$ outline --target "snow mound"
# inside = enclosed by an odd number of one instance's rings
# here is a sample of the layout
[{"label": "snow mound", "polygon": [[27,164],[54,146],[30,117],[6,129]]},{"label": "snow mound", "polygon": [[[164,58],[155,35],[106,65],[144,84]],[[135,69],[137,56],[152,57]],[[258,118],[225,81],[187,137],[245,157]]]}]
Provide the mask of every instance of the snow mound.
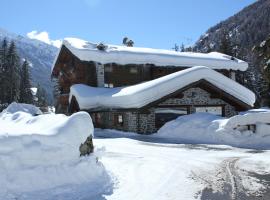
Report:
[{"label": "snow mound", "polygon": [[[205,144],[217,144],[228,145],[236,147],[248,148],[261,149],[270,149],[270,120],[269,113],[267,113],[267,117],[258,116],[257,114],[241,115],[236,116],[228,119],[223,118],[213,115],[205,113],[198,113],[184,116],[182,116],[176,119],[165,124],[154,136],[160,138],[165,138],[173,140],[180,143]],[[250,124],[256,124],[256,129],[254,133],[252,130],[244,129],[242,130],[234,128],[238,126],[248,125]],[[259,114],[265,114],[264,112]],[[253,120],[252,122],[251,117]]]},{"label": "snow mound", "polygon": [[109,187],[110,179],[101,163],[97,161],[97,156],[101,153],[98,149],[91,156],[85,157],[79,157],[80,154],[79,149],[80,144],[84,142],[88,136],[93,134],[93,127],[91,119],[88,113],[84,112],[79,112],[69,117],[62,115],[51,114],[35,116],[24,112],[17,112],[15,113],[3,112],[0,117],[0,199],[19,199],[23,200],[36,199],[83,199],[87,198],[98,199]]},{"label": "snow mound", "polygon": [[262,123],[265,124],[270,124],[270,114],[269,110],[268,112],[264,111],[266,112],[249,112],[243,115],[238,115],[234,116],[227,120],[222,124],[222,127],[225,129],[233,129],[239,127],[237,126],[253,125]]},{"label": "snow mound", "polygon": [[108,108],[140,108],[150,103],[176,91],[188,85],[201,80],[205,80],[250,106],[253,106],[255,99],[255,94],[251,91],[243,86],[219,73],[207,67],[201,66],[197,66],[192,68],[187,69],[164,76],[153,80],[131,86],[111,88],[98,88],[80,84],[73,85],[70,89],[69,102],[74,95],[79,105],[80,109],[87,109],[103,107]]},{"label": "snow mound", "polygon": [[42,111],[38,108],[35,106],[30,104],[26,104],[13,102],[14,103],[11,103],[5,110],[4,109],[2,113],[15,113],[20,111],[31,114],[32,115],[38,115],[42,114]]}]

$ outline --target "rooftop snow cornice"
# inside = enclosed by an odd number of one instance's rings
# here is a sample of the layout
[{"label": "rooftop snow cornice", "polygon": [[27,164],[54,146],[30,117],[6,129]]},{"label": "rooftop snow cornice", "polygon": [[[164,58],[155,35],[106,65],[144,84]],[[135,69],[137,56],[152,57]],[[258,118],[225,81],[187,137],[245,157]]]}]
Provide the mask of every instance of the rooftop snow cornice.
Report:
[{"label": "rooftop snow cornice", "polygon": [[123,87],[109,88],[97,88],[81,84],[73,85],[70,89],[70,102],[73,95],[77,100],[81,109],[88,109],[101,107],[106,108],[140,108],[146,105],[189,85],[203,79],[205,80],[248,105],[252,107],[255,101],[255,94],[248,89],[218,72],[206,67],[201,66],[197,67],[194,67],[177,72],[149,81],[135,85]]},{"label": "rooftop snow cornice", "polygon": [[[115,63],[123,65],[130,64],[153,64],[157,66],[166,66],[185,67],[202,66],[206,66],[213,69],[218,69],[235,70],[246,71],[248,67],[248,63],[244,61],[232,57],[221,53],[216,52],[206,53],[184,52],[177,52],[169,50],[157,49],[135,47],[131,47],[112,45],[107,45],[105,50],[100,50],[97,48],[97,44],[85,41],[80,39],[74,38],[65,38],[62,45],[70,50],[76,57],[83,61],[92,61],[97,62],[103,64],[111,63]],[[54,61],[53,68],[55,64]]]}]

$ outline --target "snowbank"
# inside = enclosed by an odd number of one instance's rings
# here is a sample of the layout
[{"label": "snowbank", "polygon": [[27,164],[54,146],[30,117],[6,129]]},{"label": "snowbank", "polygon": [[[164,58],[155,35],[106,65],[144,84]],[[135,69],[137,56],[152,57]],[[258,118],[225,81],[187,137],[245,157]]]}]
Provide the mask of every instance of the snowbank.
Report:
[{"label": "snowbank", "polygon": [[170,74],[163,77],[132,86],[113,88],[100,88],[92,87],[81,84],[73,85],[70,89],[70,102],[73,95],[75,96],[81,109],[88,109],[101,107],[114,108],[139,108],[176,91],[190,84],[203,79],[209,82],[229,94],[251,106],[253,106],[255,99],[254,93],[243,86],[219,73],[209,68],[198,66]]},{"label": "snowbank", "polygon": [[103,194],[107,189],[110,180],[102,164],[96,161],[99,151],[88,157],[79,157],[80,154],[79,149],[80,144],[84,142],[89,135],[93,134],[93,127],[91,119],[88,113],[84,112],[79,112],[69,117],[62,115],[51,114],[35,116],[25,112],[18,112],[12,113],[13,109],[8,108],[5,112],[0,114],[0,199],[71,199],[97,198]]},{"label": "snowbank", "polygon": [[268,114],[268,118],[259,118],[261,117],[253,114],[253,119],[257,119],[251,122],[256,124],[257,128],[255,134],[252,130],[247,130],[241,131],[233,128],[237,123],[242,124],[246,124],[250,123],[250,116],[243,115],[239,115],[228,119],[221,118],[214,115],[209,114],[205,113],[198,113],[179,117],[177,119],[167,123],[154,135],[155,137],[171,139],[177,142],[185,143],[200,144],[218,144],[229,145],[237,147],[251,148],[260,149],[270,149],[270,125],[265,124],[266,122],[270,123],[269,112]]},{"label": "snowbank", "polygon": [[13,103],[10,104],[6,109],[1,112],[3,113],[0,113],[0,115],[4,113],[15,113],[20,111],[23,112],[28,113],[32,115],[38,115],[42,114],[42,111],[38,108],[35,106],[30,104],[26,104],[13,102]]},{"label": "snowbank", "polygon": [[270,112],[250,112],[243,115],[237,115],[230,118],[222,123],[222,127],[225,129],[233,129],[238,127],[239,126],[251,125],[260,124],[270,124]]},{"label": "snowbank", "polygon": [[[74,38],[65,38],[62,45],[69,49],[76,57],[83,61],[92,61],[97,62],[103,64],[109,63],[128,64],[153,64],[157,66],[168,66],[187,67],[191,67],[201,65],[216,69],[238,70],[245,71],[249,64],[243,61],[221,53],[215,52],[204,54],[206,53],[182,52],[177,52],[170,50],[154,49],[148,48],[128,47],[124,46],[108,45],[106,49],[103,51],[97,49],[97,44],[91,43],[80,39]],[[56,59],[53,65],[54,68]]]}]

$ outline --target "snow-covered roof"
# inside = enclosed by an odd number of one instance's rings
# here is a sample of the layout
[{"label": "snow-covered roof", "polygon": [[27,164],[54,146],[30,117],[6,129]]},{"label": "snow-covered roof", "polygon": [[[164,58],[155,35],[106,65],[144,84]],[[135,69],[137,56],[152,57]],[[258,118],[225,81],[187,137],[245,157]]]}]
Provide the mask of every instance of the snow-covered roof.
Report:
[{"label": "snow-covered roof", "polygon": [[194,67],[170,74],[157,79],[131,86],[112,88],[98,88],[80,84],[73,85],[70,89],[70,95],[69,100],[71,101],[72,96],[75,96],[81,110],[82,109],[89,109],[102,107],[113,108],[139,108],[157,100],[178,90],[190,84],[203,79],[245,103],[253,107],[255,100],[255,94],[243,86],[219,73],[207,67],[200,67]]},{"label": "snow-covered roof", "polygon": [[[227,55],[216,52],[206,53],[182,52],[178,52],[170,50],[155,49],[147,48],[131,47],[111,45],[107,45],[105,50],[98,50],[96,44],[79,39],[75,38],[64,38],[62,45],[69,49],[73,54],[81,60],[86,61],[91,61],[98,62],[102,64],[111,63],[115,63],[124,65],[127,64],[153,64],[157,66],[173,66],[182,67],[205,66],[215,69],[239,70],[243,71],[247,70],[248,66],[247,62],[237,59]],[[52,71],[58,57],[58,56],[57,56],[52,66]],[[58,54],[59,56],[60,49]]]}]

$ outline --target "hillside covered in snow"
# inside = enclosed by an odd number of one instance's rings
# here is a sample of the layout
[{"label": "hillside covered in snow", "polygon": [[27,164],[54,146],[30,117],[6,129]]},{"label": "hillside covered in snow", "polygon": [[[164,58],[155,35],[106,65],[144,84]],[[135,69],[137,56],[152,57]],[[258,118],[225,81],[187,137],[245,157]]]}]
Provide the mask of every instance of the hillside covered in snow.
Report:
[{"label": "hillside covered in snow", "polygon": [[37,40],[30,39],[26,37],[12,33],[0,28],[0,41],[5,38],[9,41],[14,41],[16,45],[19,55],[23,59],[27,59],[30,64],[31,76],[34,86],[37,86],[38,83],[45,89],[48,95],[48,100],[52,102],[53,98],[52,92],[53,86],[50,77],[50,69],[57,51],[57,48],[53,46]]},{"label": "hillside covered in snow", "polygon": [[267,94],[267,82],[264,77],[265,72],[257,53],[253,51],[253,47],[258,46],[269,37],[270,29],[270,0],[259,0],[248,6],[239,12],[225,20],[209,28],[198,40],[193,47],[195,51],[203,52],[216,51],[231,55],[246,61],[249,63],[249,67],[244,76],[245,81],[244,84],[249,88],[254,91],[257,96],[258,103],[260,103],[263,107],[263,100]]}]

